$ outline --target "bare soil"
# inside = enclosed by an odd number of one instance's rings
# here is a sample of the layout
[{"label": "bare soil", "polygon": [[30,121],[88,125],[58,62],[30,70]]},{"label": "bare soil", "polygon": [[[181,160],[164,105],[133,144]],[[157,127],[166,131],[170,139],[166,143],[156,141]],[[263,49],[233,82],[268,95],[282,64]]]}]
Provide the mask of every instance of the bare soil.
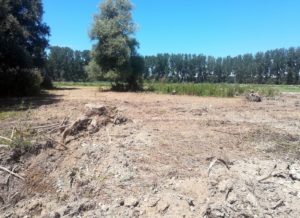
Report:
[{"label": "bare soil", "polygon": [[94,133],[83,131],[67,138],[66,149],[60,144],[63,135],[57,130],[46,137],[54,138],[57,142],[45,140],[25,151],[0,147],[0,165],[24,177],[24,181],[0,170],[0,217],[152,217],[300,217],[300,109],[299,104],[300,94],[285,93],[273,98],[265,99],[260,102],[250,102],[241,97],[231,98],[222,98],[161,95],[150,93],[124,93],[100,92],[95,88],[58,89],[50,93],[54,101],[46,101],[23,113],[22,117],[4,119],[0,124],[0,136],[12,128],[19,122],[33,126],[41,126],[62,122],[67,116],[72,123],[82,114],[85,104],[100,104],[116,108],[128,121],[118,125],[110,123]]}]

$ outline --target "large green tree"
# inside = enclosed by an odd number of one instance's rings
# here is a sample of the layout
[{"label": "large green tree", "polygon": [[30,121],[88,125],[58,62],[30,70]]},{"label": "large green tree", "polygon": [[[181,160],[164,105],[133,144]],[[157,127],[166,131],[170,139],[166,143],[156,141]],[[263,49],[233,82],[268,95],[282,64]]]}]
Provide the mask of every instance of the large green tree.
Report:
[{"label": "large green tree", "polygon": [[[136,50],[138,46],[138,42],[133,38],[136,28],[132,18],[132,12],[133,6],[129,0],[104,0],[101,4],[99,14],[94,17],[94,24],[90,35],[92,40],[97,41],[93,48],[92,55],[93,59],[91,65],[98,64],[100,68],[99,73],[105,77],[113,81],[117,87],[121,87],[131,89],[137,89],[139,86],[139,82],[142,75],[143,68],[141,72],[137,69],[135,67],[141,68],[142,63],[137,64],[137,61],[143,61],[143,59],[139,58]],[[93,66],[91,69],[95,69]]]},{"label": "large green tree", "polygon": [[50,76],[52,80],[57,81],[87,81],[87,74],[85,68],[90,61],[90,52],[87,50],[82,51],[74,50],[68,47],[50,46],[49,53],[47,59],[47,74]]},{"label": "large green tree", "polygon": [[34,94],[39,91],[41,81],[38,71],[42,69],[45,63],[45,49],[48,45],[47,37],[49,34],[49,27],[42,21],[43,7],[41,0],[0,0],[0,95],[4,96],[11,95],[25,95]]}]

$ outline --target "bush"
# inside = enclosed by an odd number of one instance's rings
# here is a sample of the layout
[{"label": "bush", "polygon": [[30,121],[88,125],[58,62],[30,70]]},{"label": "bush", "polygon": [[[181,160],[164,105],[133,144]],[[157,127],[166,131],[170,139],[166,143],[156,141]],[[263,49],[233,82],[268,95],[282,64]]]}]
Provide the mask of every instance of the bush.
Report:
[{"label": "bush", "polygon": [[0,96],[29,96],[36,95],[40,93],[40,88],[42,80],[42,77],[38,69],[25,69],[15,68],[11,68],[6,70],[0,69]]}]

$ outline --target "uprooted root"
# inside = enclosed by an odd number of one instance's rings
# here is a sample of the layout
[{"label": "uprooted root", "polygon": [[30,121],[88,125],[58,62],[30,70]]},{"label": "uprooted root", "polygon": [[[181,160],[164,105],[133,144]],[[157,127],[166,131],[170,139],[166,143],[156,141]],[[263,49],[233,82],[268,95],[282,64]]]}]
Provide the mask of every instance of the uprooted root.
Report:
[{"label": "uprooted root", "polygon": [[109,124],[110,123],[117,125],[119,125],[128,121],[129,120],[125,117],[119,114],[117,109],[115,107],[111,107],[102,105],[86,104],[84,110],[83,115],[82,115],[68,128],[64,130],[62,138],[62,143],[64,144],[67,137],[67,136],[71,135],[75,135],[79,133],[81,131],[87,130],[91,133],[94,133],[98,131],[103,127]]}]

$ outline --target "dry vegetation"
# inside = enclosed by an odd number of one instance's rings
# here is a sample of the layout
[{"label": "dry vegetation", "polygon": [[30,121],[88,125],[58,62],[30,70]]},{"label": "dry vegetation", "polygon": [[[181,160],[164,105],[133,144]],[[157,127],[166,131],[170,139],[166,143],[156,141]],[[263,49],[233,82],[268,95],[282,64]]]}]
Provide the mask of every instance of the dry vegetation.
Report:
[{"label": "dry vegetation", "polygon": [[[96,88],[78,88],[57,89],[43,99],[24,99],[25,105],[31,105],[18,111],[18,104],[1,103],[15,109],[18,114],[2,118],[0,128],[1,141],[0,156],[0,213],[3,217],[186,217],[300,217],[300,149],[300,119],[299,94],[283,94],[268,98],[263,98],[261,102],[249,102],[244,97],[226,98],[129,93],[98,92]],[[103,105],[109,110],[104,113],[87,113],[86,104]],[[65,139],[62,133],[71,128]],[[81,123],[82,117],[87,119]],[[4,105],[0,110],[5,111]]]}]

